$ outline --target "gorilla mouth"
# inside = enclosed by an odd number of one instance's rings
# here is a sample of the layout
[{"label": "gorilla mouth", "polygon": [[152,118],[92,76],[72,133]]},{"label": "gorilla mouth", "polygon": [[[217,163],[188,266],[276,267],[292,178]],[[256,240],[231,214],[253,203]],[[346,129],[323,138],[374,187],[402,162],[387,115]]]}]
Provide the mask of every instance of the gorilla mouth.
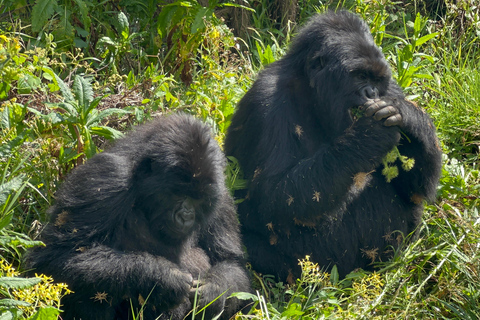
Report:
[{"label": "gorilla mouth", "polygon": [[347,112],[352,124],[353,123],[356,122],[359,118],[363,116],[364,108],[363,106],[355,106],[348,108]]}]

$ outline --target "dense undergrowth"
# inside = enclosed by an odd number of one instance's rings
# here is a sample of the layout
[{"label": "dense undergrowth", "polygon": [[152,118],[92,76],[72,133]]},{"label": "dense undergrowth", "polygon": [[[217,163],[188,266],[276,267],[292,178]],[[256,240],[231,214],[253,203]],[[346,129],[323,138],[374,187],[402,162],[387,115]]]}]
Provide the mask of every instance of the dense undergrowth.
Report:
[{"label": "dense undergrowth", "polygon": [[[335,271],[326,275],[308,256],[302,262],[304,273],[295,285],[274,282],[272,276],[251,273],[257,295],[241,295],[251,301],[252,310],[245,309],[239,319],[480,319],[480,217],[479,213],[480,193],[479,158],[480,148],[480,9],[474,0],[452,1],[343,1],[299,1],[294,21],[284,20],[270,1],[241,2],[243,7],[210,1],[207,7],[193,0],[160,5],[155,1],[106,1],[86,0],[64,1],[49,0],[27,1],[0,0],[0,319],[56,319],[61,296],[68,293],[64,286],[53,285],[50,278],[22,279],[17,270],[22,270],[21,260],[26,248],[40,244],[34,240],[46,219],[45,211],[52,203],[55,190],[69,171],[106,147],[110,142],[132,127],[160,114],[176,111],[193,113],[213,126],[218,142],[222,143],[236,104],[249,87],[260,69],[283,55],[296,26],[315,13],[342,6],[358,13],[370,24],[376,43],[382,47],[397,80],[404,88],[410,99],[430,113],[435,122],[444,152],[444,169],[435,203],[428,205],[420,229],[420,238],[404,244],[391,261],[373,261],[379,266],[376,273],[355,272],[340,280]],[[226,13],[240,12],[251,19],[236,36],[229,27],[233,24]],[[244,183],[237,174],[239,169],[232,165],[227,171],[229,188],[242,188]]]}]

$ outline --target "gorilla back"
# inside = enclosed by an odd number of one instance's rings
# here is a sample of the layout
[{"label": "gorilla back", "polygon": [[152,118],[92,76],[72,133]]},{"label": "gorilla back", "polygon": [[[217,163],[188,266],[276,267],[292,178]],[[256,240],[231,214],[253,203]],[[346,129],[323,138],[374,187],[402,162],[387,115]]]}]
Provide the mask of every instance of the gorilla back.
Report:
[{"label": "gorilla back", "polygon": [[[424,200],[434,199],[441,168],[441,153],[432,122],[424,111],[405,99],[401,89],[392,78],[390,69],[380,49],[375,45],[367,25],[354,14],[345,11],[337,13],[331,12],[313,17],[294,39],[286,55],[263,70],[256,81],[240,102],[228,130],[225,147],[226,154],[237,158],[249,183],[248,191],[237,195],[246,199],[238,207],[243,236],[253,268],[262,273],[278,275],[283,280],[290,274],[298,277],[301,273],[297,260],[309,255],[324,268],[337,265],[341,276],[356,268],[371,268],[371,263],[388,258],[385,248],[398,246],[402,239],[416,228],[421,218]],[[402,155],[416,160],[410,172],[400,169],[399,176],[388,183],[382,173],[382,160],[396,146]],[[362,111],[362,117],[353,116],[356,108]]]},{"label": "gorilla back", "polygon": [[63,299],[64,319],[132,319],[132,311],[143,314],[143,319],[183,319],[192,308],[192,301],[197,296],[197,306],[202,307],[219,297],[206,311],[207,320],[223,311],[221,319],[229,319],[243,304],[237,299],[225,299],[233,292],[250,290],[248,277],[244,268],[237,218],[232,198],[226,188],[223,174],[225,159],[207,126],[187,115],[174,115],[158,119],[140,127],[120,140],[110,149],[93,157],[70,174],[57,193],[56,204],[50,209],[51,219],[40,237],[46,243],[46,248],[37,248],[28,254],[27,260],[33,272],[51,275],[57,282],[66,282],[74,292]]}]

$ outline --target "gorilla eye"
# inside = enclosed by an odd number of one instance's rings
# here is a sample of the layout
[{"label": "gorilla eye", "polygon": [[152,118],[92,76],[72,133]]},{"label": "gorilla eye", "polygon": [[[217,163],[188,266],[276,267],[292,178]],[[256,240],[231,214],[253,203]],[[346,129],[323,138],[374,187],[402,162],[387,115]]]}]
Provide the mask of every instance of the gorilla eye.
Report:
[{"label": "gorilla eye", "polygon": [[363,74],[359,74],[358,79],[362,81],[366,81],[368,77],[366,76],[368,75],[366,75],[362,73]]},{"label": "gorilla eye", "polygon": [[326,64],[326,61],[324,57],[320,56],[315,56],[313,60],[310,65],[310,69],[314,70],[317,69],[323,69]]}]

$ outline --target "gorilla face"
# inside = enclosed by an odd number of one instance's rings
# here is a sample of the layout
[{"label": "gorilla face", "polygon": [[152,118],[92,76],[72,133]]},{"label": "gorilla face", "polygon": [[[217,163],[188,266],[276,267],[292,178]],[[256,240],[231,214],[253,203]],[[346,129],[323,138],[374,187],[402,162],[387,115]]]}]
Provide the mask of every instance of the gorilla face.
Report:
[{"label": "gorilla face", "polygon": [[161,239],[181,240],[184,239],[195,230],[198,230],[205,219],[212,214],[213,207],[206,206],[203,200],[194,199],[190,197],[182,195],[181,196],[172,194],[168,195],[163,194],[146,201],[146,202],[141,208],[148,220],[152,229],[157,230],[156,235]]},{"label": "gorilla face", "polygon": [[156,234],[160,239],[179,240],[185,240],[194,230],[198,230],[201,226],[212,214],[218,202],[222,188],[221,182],[215,179],[214,175],[204,175],[200,172],[192,172],[191,167],[180,161],[169,167],[150,159],[147,166],[144,162],[142,177],[139,182],[139,190],[150,190],[146,192],[140,192],[136,204],[144,214],[153,229],[157,230]]}]

